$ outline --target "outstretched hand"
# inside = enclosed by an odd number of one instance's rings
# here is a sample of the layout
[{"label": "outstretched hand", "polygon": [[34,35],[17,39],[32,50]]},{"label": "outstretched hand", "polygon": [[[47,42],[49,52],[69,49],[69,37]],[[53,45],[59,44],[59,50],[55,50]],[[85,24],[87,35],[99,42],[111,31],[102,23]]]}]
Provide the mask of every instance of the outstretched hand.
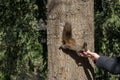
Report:
[{"label": "outstretched hand", "polygon": [[97,54],[98,53],[92,52],[89,50],[85,51],[87,52],[78,53],[78,56],[85,57],[89,57],[94,61],[95,61],[101,56]]}]

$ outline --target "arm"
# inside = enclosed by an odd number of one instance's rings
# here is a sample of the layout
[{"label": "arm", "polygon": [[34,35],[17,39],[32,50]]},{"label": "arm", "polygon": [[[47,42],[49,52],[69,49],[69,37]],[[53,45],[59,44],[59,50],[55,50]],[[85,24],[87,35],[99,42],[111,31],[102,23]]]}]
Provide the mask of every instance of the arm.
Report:
[{"label": "arm", "polygon": [[95,63],[97,67],[104,69],[112,73],[116,74],[120,74],[120,57],[116,58],[112,58],[105,56],[101,56],[96,53],[92,52],[88,50],[87,52],[81,53],[78,55],[85,57],[90,57]]},{"label": "arm", "polygon": [[105,56],[100,56],[96,61],[96,63],[95,63],[97,66],[98,67],[106,70],[112,73],[116,74],[120,74],[120,58],[112,58]]}]

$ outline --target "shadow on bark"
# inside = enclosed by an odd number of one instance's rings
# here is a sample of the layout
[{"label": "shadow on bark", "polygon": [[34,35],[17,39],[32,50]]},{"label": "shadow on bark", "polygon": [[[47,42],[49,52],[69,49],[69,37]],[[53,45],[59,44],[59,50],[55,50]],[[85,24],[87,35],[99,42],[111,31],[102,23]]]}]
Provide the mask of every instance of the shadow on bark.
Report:
[{"label": "shadow on bark", "polygon": [[[62,51],[72,57],[75,61],[78,66],[83,66],[83,68],[87,77],[88,80],[92,80],[94,77],[94,70],[88,59],[89,58],[86,58],[78,56],[76,52],[71,50],[62,49]],[[91,73],[90,74],[90,72],[91,72]],[[91,77],[91,75],[92,75],[92,76]],[[93,77],[93,78],[92,79],[92,77]]]}]

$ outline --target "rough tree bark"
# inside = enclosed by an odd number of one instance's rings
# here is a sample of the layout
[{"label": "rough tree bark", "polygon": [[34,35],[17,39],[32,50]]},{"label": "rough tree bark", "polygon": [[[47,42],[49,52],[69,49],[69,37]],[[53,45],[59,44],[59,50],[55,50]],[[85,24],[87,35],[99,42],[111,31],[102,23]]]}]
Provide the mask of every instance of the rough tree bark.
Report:
[{"label": "rough tree bark", "polygon": [[66,21],[71,23],[72,27],[73,38],[76,40],[77,44],[82,45],[83,45],[84,42],[87,42],[88,46],[89,49],[93,51],[94,49],[94,30],[93,15],[94,11],[93,9],[94,1],[92,0],[48,0],[48,11],[47,34],[48,44],[47,42],[48,48],[48,80],[93,80],[93,75],[94,73],[92,61],[90,61],[90,59],[79,57],[74,53],[70,52],[67,53],[62,51],[63,50],[59,50],[60,45],[61,47],[62,41],[61,43],[63,27]]}]

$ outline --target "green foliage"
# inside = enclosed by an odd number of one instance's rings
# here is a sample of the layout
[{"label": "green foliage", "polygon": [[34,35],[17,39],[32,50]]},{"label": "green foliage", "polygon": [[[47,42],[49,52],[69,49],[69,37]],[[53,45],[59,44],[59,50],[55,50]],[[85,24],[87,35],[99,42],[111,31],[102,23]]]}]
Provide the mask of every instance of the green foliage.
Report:
[{"label": "green foliage", "polygon": [[[96,52],[100,54],[101,55],[113,57],[117,56],[116,57],[120,56],[120,36],[119,38],[120,32],[120,13],[119,15],[120,11],[120,1],[118,0],[95,0],[95,46]],[[96,79],[99,80],[114,80],[118,79],[118,76],[117,75],[113,75],[108,72],[101,70],[100,70],[96,68],[96,74],[97,72]]]},{"label": "green foliage", "polygon": [[46,72],[43,73],[42,71],[44,67],[42,52],[43,54],[42,46],[39,42],[38,38],[40,35],[38,28],[39,26],[37,25],[38,13],[38,4],[37,6],[35,0],[0,0],[0,18],[1,16],[0,23],[0,80],[25,80],[25,79],[29,80],[33,80],[36,78],[42,79],[46,76],[45,75]]}]

